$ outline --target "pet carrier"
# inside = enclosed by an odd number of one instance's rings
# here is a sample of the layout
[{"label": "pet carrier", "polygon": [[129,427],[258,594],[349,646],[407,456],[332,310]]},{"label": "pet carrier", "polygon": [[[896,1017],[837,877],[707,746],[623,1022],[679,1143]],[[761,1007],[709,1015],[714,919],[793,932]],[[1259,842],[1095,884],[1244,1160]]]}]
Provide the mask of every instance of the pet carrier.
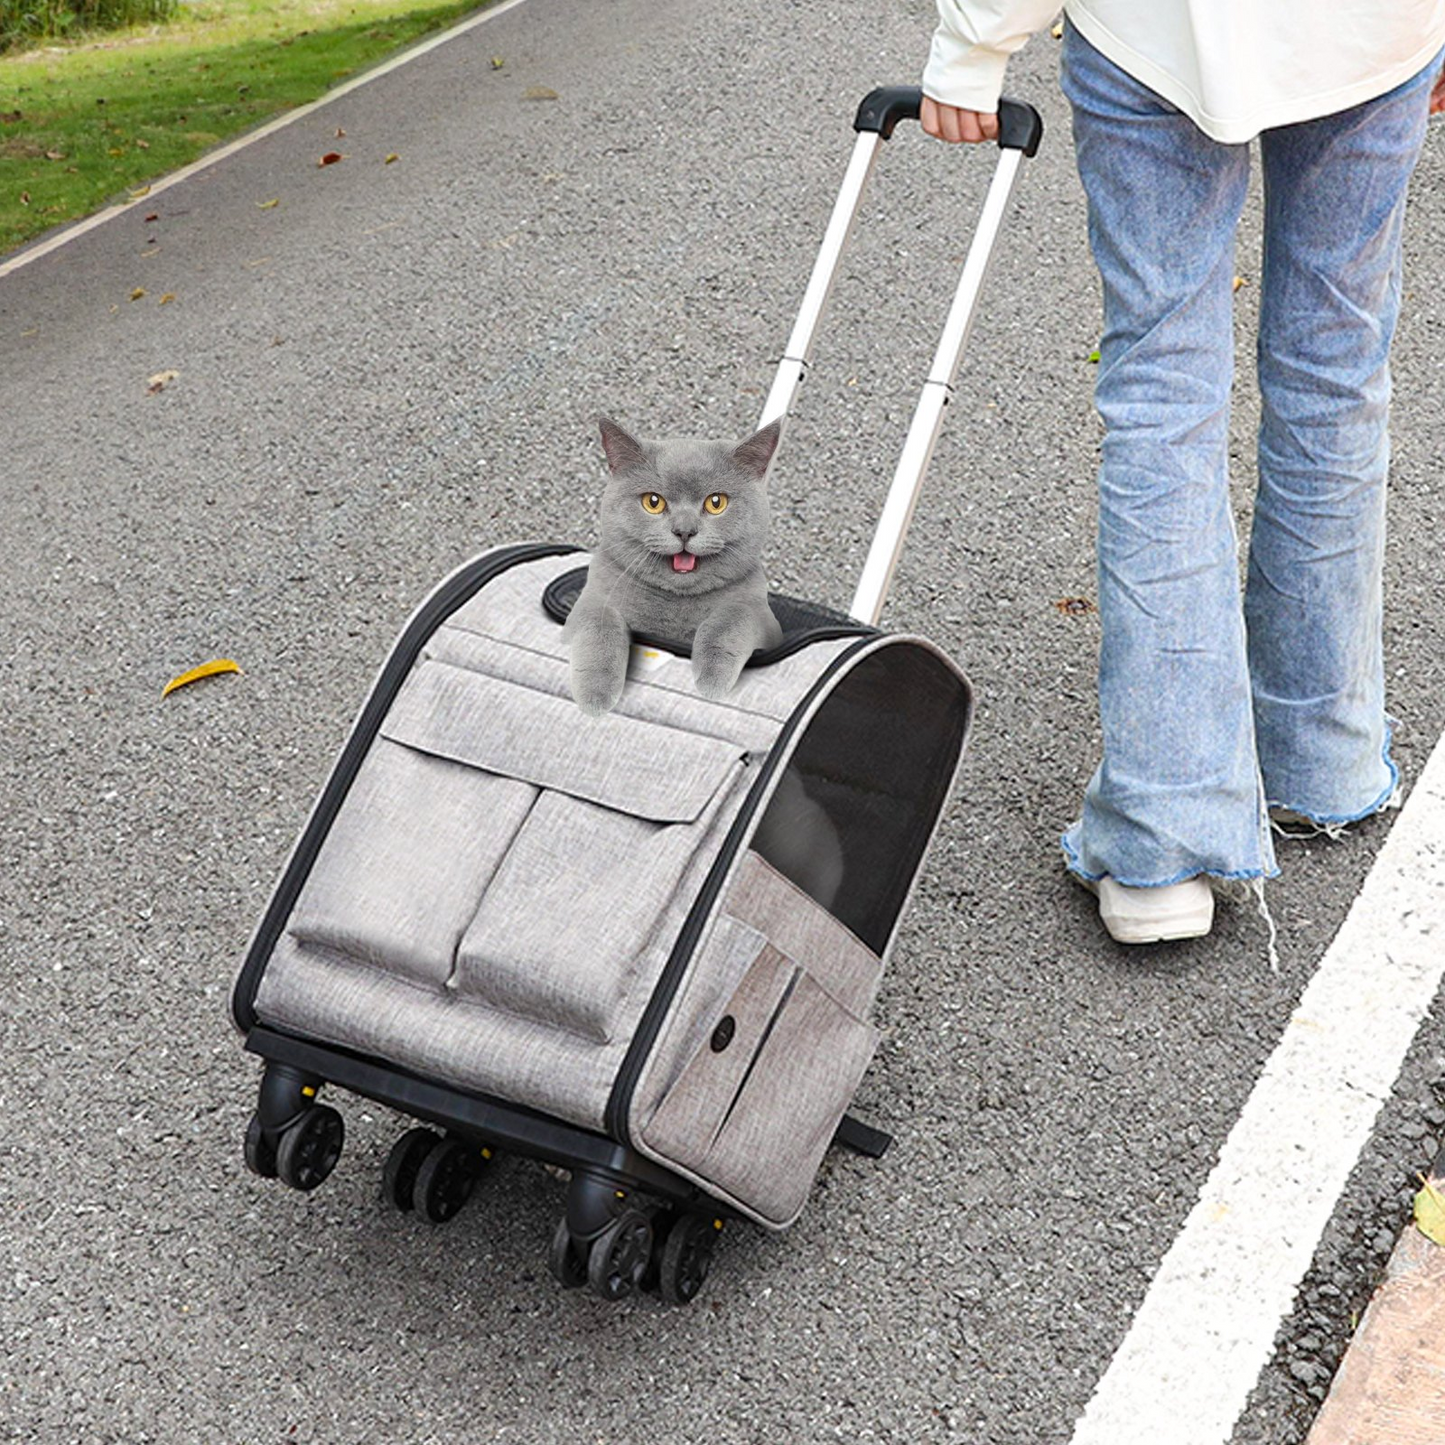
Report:
[{"label": "pet carrier", "polygon": [[[958,667],[928,640],[875,626],[1022,157],[1035,153],[1042,125],[1031,108],[1003,102],[1000,161],[850,614],[775,595],[783,642],[752,657],[731,695],[713,702],[696,693],[687,649],[664,638],[636,638],[628,684],[615,711],[589,719],[571,701],[562,625],[586,577],[586,555],[563,544],[508,545],[482,554],[443,582],[414,615],[381,672],[277,886],[236,980],[232,1017],[265,1066],[244,1149],[251,1170],[307,1191],[328,1177],[342,1150],[342,1116],[316,1097],[330,1083],[423,1121],[398,1139],[383,1170],[386,1197],[441,1222],[465,1203],[495,1150],[530,1156],[570,1170],[565,1209],[548,1256],[556,1279],[617,1299],[645,1286],[682,1303],[701,1287],[722,1220],[738,1215],[777,1229],[796,1218],[830,1140],[880,1154],[888,1138],[845,1115],[877,1042],[870,1014],[891,941],[958,768],[972,713],[969,683]],[[787,413],[880,142],[920,107],[916,88],[874,91],[857,113],[857,146],[762,421]]]}]

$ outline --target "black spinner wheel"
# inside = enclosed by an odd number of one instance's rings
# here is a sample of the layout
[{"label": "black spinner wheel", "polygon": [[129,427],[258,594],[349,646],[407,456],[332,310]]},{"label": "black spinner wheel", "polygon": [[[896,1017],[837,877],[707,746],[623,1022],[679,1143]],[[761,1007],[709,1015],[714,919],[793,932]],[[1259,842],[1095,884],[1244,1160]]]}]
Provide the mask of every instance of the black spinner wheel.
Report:
[{"label": "black spinner wheel", "polygon": [[401,1135],[390,1150],[381,1175],[383,1199],[402,1212],[411,1210],[415,1203],[414,1191],[419,1170],[428,1153],[442,1141],[434,1131],[423,1127],[414,1127]]},{"label": "black spinner wheel", "polygon": [[251,1172],[262,1178],[274,1178],[278,1175],[275,1145],[266,1140],[259,1116],[253,1113],[246,1129],[243,1148],[245,1163]]},{"label": "black spinner wheel", "polygon": [[480,1174],[484,1156],[478,1148],[461,1140],[447,1138],[436,1143],[423,1158],[417,1172],[412,1193],[415,1207],[430,1222],[440,1224],[452,1219],[470,1198]]},{"label": "black spinner wheel", "polygon": [[565,1216],[558,1223],[549,1248],[547,1262],[549,1271],[557,1282],[565,1289],[576,1289],[588,1283],[587,1251],[578,1247],[573,1241]]},{"label": "black spinner wheel", "polygon": [[684,1213],[675,1220],[663,1243],[657,1265],[657,1287],[662,1300],[671,1305],[683,1305],[691,1302],[700,1291],[709,1271],[721,1222],[710,1216]]},{"label": "black spinner wheel", "polygon": [[344,1124],[341,1115],[328,1105],[315,1105],[308,1108],[283,1131],[276,1152],[277,1174],[286,1185],[301,1191],[312,1191],[330,1175],[341,1155],[344,1139]]},{"label": "black spinner wheel", "polygon": [[588,1282],[594,1293],[605,1300],[618,1301],[631,1295],[638,1287],[646,1270],[652,1246],[652,1224],[648,1215],[640,1210],[630,1208],[622,1211],[593,1242],[588,1259]]}]

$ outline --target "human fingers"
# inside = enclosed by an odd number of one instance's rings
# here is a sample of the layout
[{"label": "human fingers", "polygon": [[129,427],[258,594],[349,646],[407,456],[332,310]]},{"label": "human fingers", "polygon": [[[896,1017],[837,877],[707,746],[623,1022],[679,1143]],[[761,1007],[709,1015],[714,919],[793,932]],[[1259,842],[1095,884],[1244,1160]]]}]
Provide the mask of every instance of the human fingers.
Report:
[{"label": "human fingers", "polygon": [[963,141],[976,144],[997,138],[998,131],[997,115],[969,110],[958,110],[960,137]]},{"label": "human fingers", "polygon": [[1445,113],[1445,67],[1442,67],[1441,73],[1437,78],[1431,92],[1429,109],[1431,114],[1438,114]]},{"label": "human fingers", "polygon": [[942,138],[939,116],[940,106],[930,97],[924,96],[921,103],[920,114],[920,124],[926,133],[937,138]]}]

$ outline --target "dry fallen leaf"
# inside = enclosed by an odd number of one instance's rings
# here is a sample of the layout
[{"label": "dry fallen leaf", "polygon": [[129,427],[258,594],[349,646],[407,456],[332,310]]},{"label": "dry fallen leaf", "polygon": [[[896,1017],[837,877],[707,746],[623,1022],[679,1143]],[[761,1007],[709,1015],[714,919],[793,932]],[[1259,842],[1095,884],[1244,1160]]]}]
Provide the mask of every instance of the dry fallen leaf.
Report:
[{"label": "dry fallen leaf", "polygon": [[130,294],[129,299],[133,302],[143,298],[147,294],[145,288],[137,287]]},{"label": "dry fallen leaf", "polygon": [[163,689],[163,697],[178,689],[210,676],[226,673],[240,673],[241,669],[233,660],[221,658],[211,661],[185,672],[169,681]]},{"label": "dry fallen leaf", "polygon": [[139,148],[147,151],[150,147],[150,143],[143,139],[137,138],[135,141],[135,145]]},{"label": "dry fallen leaf", "polygon": [[178,378],[179,372],[172,370],[166,370],[155,374],[148,378],[148,394],[155,394],[161,391],[171,382]]},{"label": "dry fallen leaf", "polygon": [[323,155],[318,162],[318,167],[326,167],[337,163],[344,159],[342,154],[337,152],[332,151]]},{"label": "dry fallen leaf", "polygon": [[503,57],[499,55],[495,55],[491,57],[491,68],[494,70],[499,70],[504,67],[505,62]]},{"label": "dry fallen leaf", "polygon": [[175,299],[175,293],[167,292],[160,297],[158,304],[163,305],[167,304]]},{"label": "dry fallen leaf", "polygon": [[279,206],[279,198],[275,198],[262,202],[256,203],[259,209],[271,209]]},{"label": "dry fallen leaf", "polygon": [[1053,26],[1050,31],[1051,37],[1057,40],[1062,38],[1063,32],[1063,26],[1061,22]]},{"label": "dry fallen leaf", "polygon": [[1081,616],[1091,614],[1097,610],[1095,606],[1089,599],[1082,597],[1070,597],[1056,601],[1054,605],[1057,611],[1064,615],[1071,616]]},{"label": "dry fallen leaf", "polygon": [[383,163],[389,165],[399,160],[399,155],[393,152],[386,155]]},{"label": "dry fallen leaf", "polygon": [[1233,290],[1236,292],[1248,283],[1244,276],[1235,275],[1233,282]]},{"label": "dry fallen leaf", "polygon": [[52,149],[45,152],[46,158],[53,161],[60,161],[66,159],[66,154],[61,151]]},{"label": "dry fallen leaf", "polygon": [[344,138],[346,134],[345,129],[337,126],[335,133],[335,138]]},{"label": "dry fallen leaf", "polygon": [[154,212],[144,216],[144,222],[149,223],[155,222],[160,219],[159,214]]},{"label": "dry fallen leaf", "polygon": [[1445,1197],[1432,1179],[1422,1178],[1423,1186],[1414,1199],[1414,1221],[1422,1233],[1436,1244],[1445,1245]]},{"label": "dry fallen leaf", "polygon": [[523,92],[522,99],[534,101],[554,101],[560,98],[558,93],[546,86],[532,86]]},{"label": "dry fallen leaf", "polygon": [[149,194],[151,187],[148,185],[131,192],[131,200],[137,200],[142,198]]},{"label": "dry fallen leaf", "polygon": [[30,192],[26,191],[22,191],[19,198],[22,205],[29,206],[31,202]]}]

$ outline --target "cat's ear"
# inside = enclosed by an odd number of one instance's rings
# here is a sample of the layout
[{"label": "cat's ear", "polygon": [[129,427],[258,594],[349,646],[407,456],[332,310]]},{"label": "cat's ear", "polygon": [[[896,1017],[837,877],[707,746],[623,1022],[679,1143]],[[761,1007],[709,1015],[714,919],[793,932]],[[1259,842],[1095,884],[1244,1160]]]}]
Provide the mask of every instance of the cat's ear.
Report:
[{"label": "cat's ear", "polygon": [[621,427],[606,416],[599,416],[597,420],[603,447],[611,471],[615,474],[639,465],[645,460],[642,445]]},{"label": "cat's ear", "polygon": [[776,418],[737,446],[732,453],[733,460],[744,473],[758,479],[765,476],[780,439],[782,418]]}]

